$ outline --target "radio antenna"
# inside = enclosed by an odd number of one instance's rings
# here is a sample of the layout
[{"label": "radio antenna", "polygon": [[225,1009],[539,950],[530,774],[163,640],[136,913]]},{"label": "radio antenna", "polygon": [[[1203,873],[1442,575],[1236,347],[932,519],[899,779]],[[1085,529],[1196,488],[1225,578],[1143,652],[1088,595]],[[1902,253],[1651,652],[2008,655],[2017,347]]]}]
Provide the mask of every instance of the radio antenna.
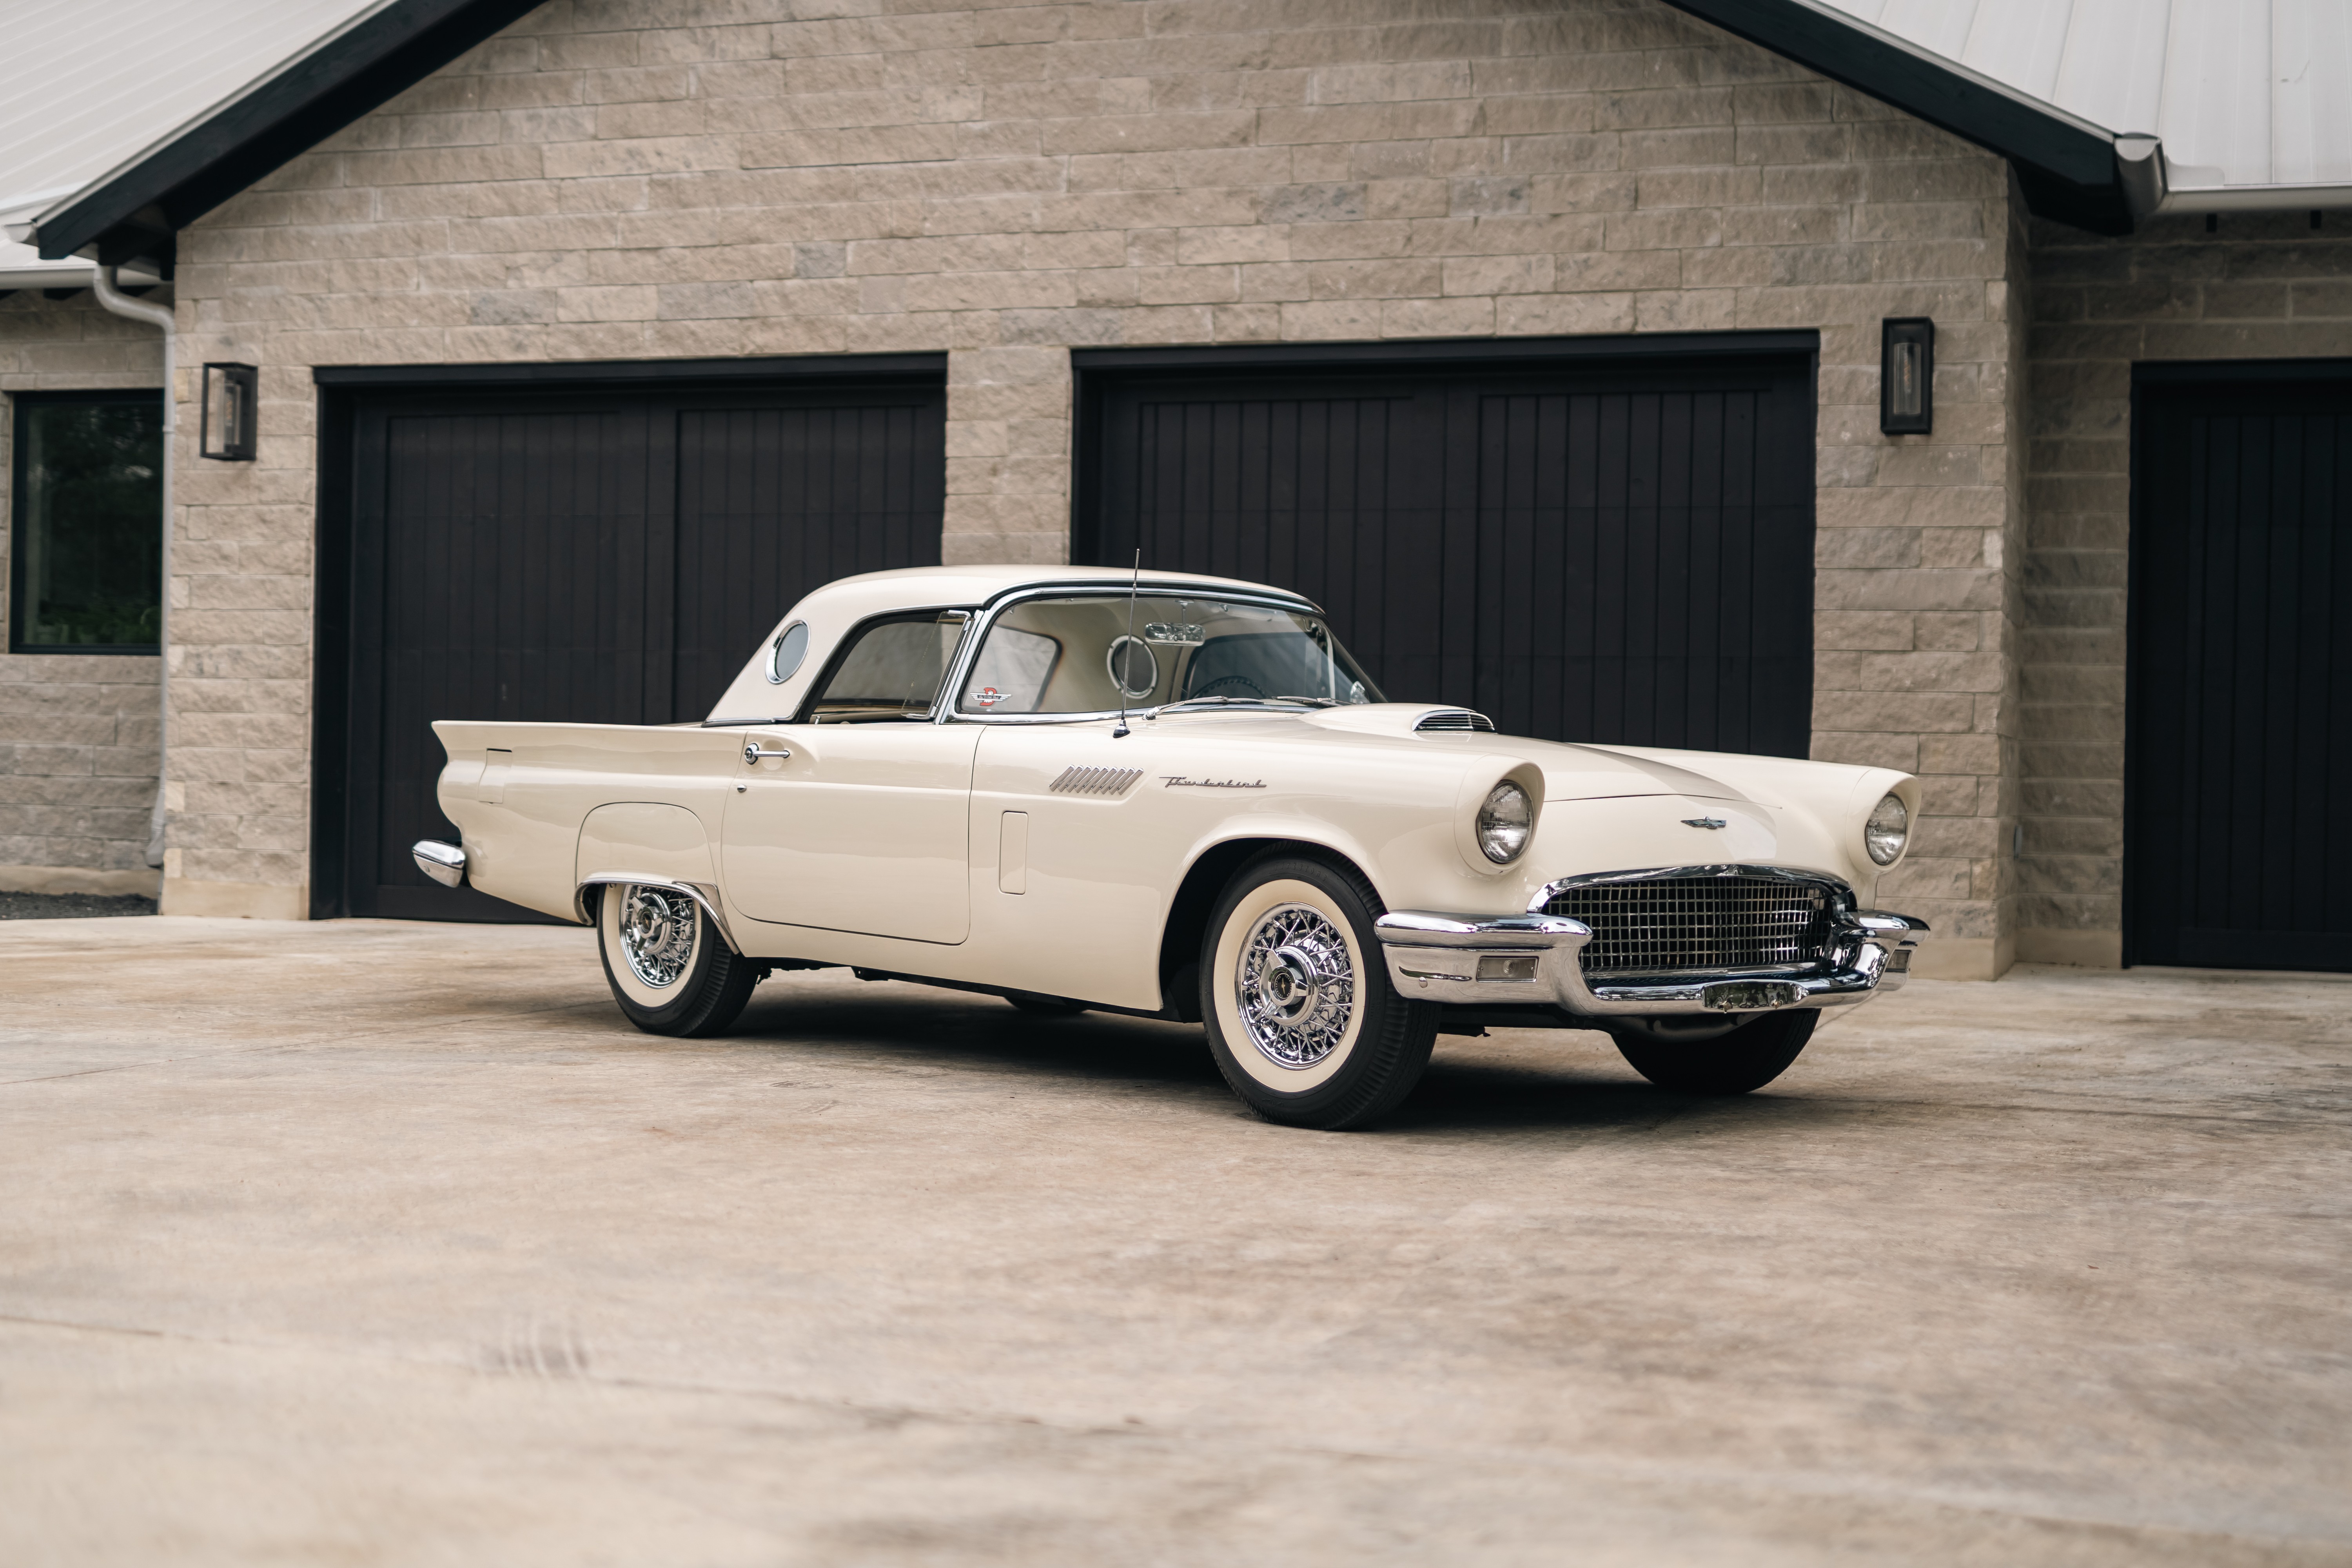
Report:
[{"label": "radio antenna", "polygon": [[1128,688],[1127,678],[1131,666],[1135,609],[1139,579],[1140,546],[1136,551],[1131,577],[1129,605],[1127,632],[1114,676],[1121,700],[1119,718],[1111,738],[1123,738],[1131,733],[1127,720]]}]

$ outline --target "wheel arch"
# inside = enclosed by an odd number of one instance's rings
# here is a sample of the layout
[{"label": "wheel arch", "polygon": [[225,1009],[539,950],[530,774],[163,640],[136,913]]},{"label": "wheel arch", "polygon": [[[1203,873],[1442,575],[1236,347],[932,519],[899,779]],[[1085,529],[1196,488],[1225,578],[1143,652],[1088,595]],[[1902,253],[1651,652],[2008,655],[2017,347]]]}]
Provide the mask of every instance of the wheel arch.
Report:
[{"label": "wheel arch", "polygon": [[1164,923],[1158,968],[1163,1014],[1178,1022],[1200,1023],[1198,956],[1216,900],[1236,873],[1252,862],[1277,854],[1295,854],[1343,868],[1373,886],[1371,876],[1354,857],[1326,843],[1276,834],[1230,838],[1207,846],[1194,858],[1181,879]]}]

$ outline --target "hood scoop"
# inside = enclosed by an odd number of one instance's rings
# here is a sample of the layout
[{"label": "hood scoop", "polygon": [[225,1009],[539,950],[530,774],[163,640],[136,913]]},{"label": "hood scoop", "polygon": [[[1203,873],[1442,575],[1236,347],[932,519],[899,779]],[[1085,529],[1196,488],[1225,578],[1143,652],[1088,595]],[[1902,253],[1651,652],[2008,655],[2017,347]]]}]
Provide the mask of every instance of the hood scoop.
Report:
[{"label": "hood scoop", "polygon": [[1419,733],[1494,733],[1496,728],[1490,718],[1459,707],[1425,704],[1385,703],[1328,707],[1302,715],[1302,721],[1319,728],[1404,738]]},{"label": "hood scoop", "polygon": [[1444,709],[1430,711],[1418,720],[1413,726],[1414,732],[1496,732],[1496,726],[1488,716],[1465,709]]}]

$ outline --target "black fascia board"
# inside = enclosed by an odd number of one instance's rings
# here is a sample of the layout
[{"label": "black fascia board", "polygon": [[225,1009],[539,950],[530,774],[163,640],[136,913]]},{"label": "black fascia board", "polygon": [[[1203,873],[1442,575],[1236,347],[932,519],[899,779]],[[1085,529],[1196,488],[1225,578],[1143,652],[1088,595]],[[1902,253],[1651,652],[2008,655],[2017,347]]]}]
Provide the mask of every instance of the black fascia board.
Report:
[{"label": "black fascia board", "polygon": [[1074,372],[1083,374],[1097,373],[1260,370],[1339,370],[1358,368],[1384,373],[1408,367],[1480,365],[1504,368],[1514,363],[1548,363],[1576,360],[1660,359],[1818,353],[1821,334],[1813,329],[1616,334],[1557,337],[1398,340],[1187,346],[1077,347],[1069,351]]},{"label": "black fascia board", "polygon": [[901,353],[792,355],[721,359],[435,363],[315,366],[313,383],[322,388],[388,391],[410,388],[452,391],[533,388],[564,390],[823,379],[909,383],[935,386],[944,382],[948,366],[945,353]]},{"label": "black fascia board", "polygon": [[2030,210],[2038,216],[2100,234],[2128,234],[2133,226],[2111,141],[1874,35],[1859,24],[1794,0],[1666,0],[1685,12],[2010,160],[2015,168]]},{"label": "black fascia board", "polygon": [[39,255],[61,260],[96,244],[100,264],[118,265],[140,256],[170,256],[170,236],[533,10],[542,0],[402,0],[359,23],[84,195],[38,227]]}]

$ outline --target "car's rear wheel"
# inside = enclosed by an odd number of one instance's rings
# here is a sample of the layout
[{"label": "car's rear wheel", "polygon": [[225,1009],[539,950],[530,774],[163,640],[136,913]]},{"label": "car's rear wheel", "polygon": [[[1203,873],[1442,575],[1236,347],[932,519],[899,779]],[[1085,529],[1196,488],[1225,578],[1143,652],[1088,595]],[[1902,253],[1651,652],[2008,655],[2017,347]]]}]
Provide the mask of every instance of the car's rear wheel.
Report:
[{"label": "car's rear wheel", "polygon": [[675,889],[655,885],[608,884],[601,889],[598,924],[601,955],[610,987],[624,1015],[640,1030],[662,1036],[698,1037],[722,1034],[738,1018],[762,971],[758,964],[733,952],[713,930],[709,916],[692,897]]},{"label": "car's rear wheel", "polygon": [[1700,1095],[1734,1095],[1750,1092],[1773,1081],[1793,1063],[1808,1043],[1819,1019],[1819,1011],[1809,1008],[1767,1014],[1713,1038],[1686,1044],[1661,1043],[1619,1034],[1615,1043],[1627,1062],[1654,1084],[1675,1092]]},{"label": "car's rear wheel", "polygon": [[1276,1122],[1328,1130],[1360,1128],[1391,1110],[1408,1096],[1427,1065],[1435,1035],[1435,1006],[1405,999],[1391,985],[1373,924],[1382,907],[1370,885],[1353,871],[1304,858],[1281,856],[1247,866],[1228,885],[1210,920],[1201,962],[1202,1016],[1213,1057],[1230,1087],[1258,1114]]}]

